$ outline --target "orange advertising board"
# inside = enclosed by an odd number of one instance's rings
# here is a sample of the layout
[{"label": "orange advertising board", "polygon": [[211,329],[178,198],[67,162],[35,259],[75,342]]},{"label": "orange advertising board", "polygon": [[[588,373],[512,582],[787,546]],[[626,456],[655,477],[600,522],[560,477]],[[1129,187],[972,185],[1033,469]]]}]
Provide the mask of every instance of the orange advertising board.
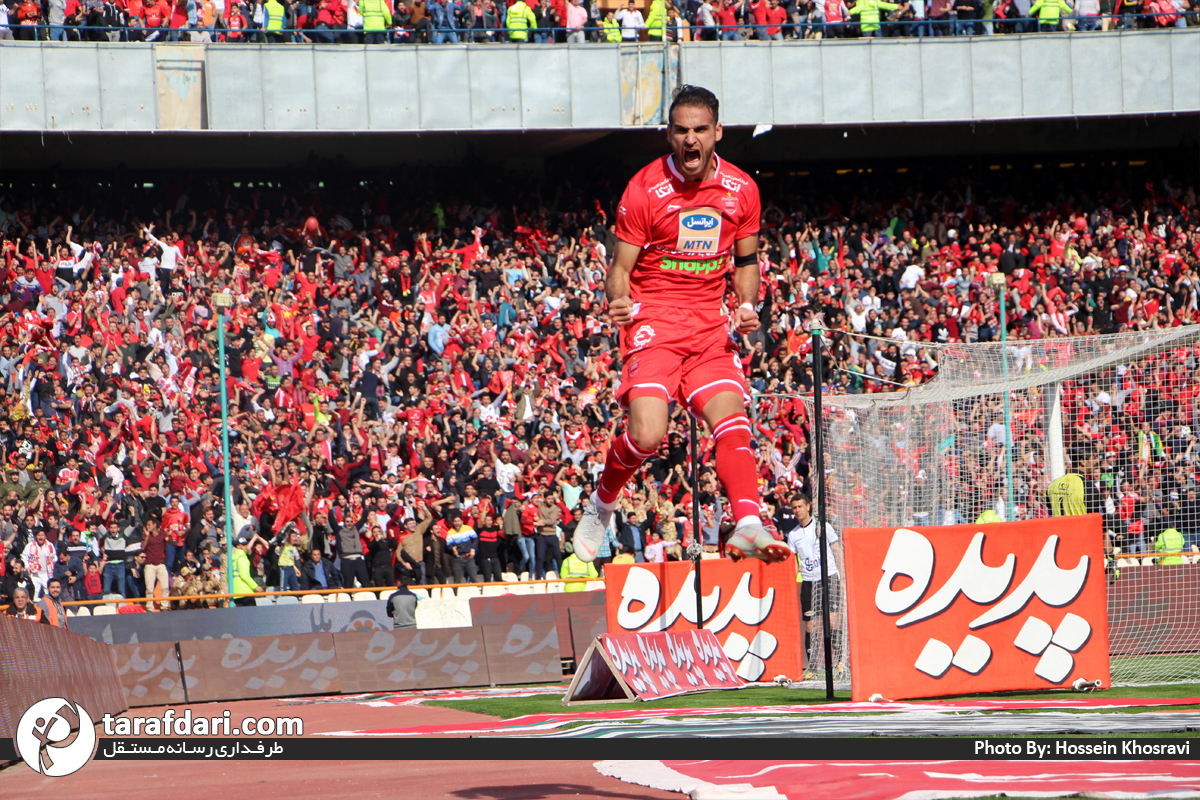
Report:
[{"label": "orange advertising board", "polygon": [[[769,681],[779,675],[800,680],[802,640],[794,558],[774,565],[753,559],[737,562],[727,559],[704,560],[701,567],[703,627],[712,632],[736,670],[737,676],[747,681]],[[662,631],[682,631],[696,628],[696,599],[691,561],[605,566],[607,629],[610,634]]]},{"label": "orange advertising board", "polygon": [[1110,686],[1105,570],[1100,516],[1092,515],[1006,523],[934,527],[846,529],[843,536],[847,580],[853,700],[866,700],[876,693],[889,700],[1017,690],[1068,688],[1079,678]]}]

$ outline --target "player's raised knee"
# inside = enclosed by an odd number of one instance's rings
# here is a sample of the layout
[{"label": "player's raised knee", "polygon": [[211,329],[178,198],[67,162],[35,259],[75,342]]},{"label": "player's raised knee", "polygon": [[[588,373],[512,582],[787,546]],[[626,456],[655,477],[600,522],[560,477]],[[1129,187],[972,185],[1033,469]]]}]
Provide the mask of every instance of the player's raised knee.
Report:
[{"label": "player's raised knee", "polygon": [[631,443],[645,454],[651,454],[655,452],[665,437],[668,425],[668,419],[664,409],[662,414],[646,413],[635,413],[630,416],[628,432]]},{"label": "player's raised knee", "polygon": [[645,453],[651,454],[656,451],[665,437],[667,426],[664,420],[661,424],[658,420],[630,420],[629,435],[632,442],[637,448]]}]

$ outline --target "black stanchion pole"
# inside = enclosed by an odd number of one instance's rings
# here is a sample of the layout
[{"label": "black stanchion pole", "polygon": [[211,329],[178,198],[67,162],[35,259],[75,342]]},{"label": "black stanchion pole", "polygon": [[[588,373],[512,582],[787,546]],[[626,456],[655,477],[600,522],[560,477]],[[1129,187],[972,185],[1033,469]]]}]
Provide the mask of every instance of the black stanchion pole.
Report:
[{"label": "black stanchion pole", "polygon": [[698,629],[703,628],[702,594],[701,587],[701,564],[703,548],[702,540],[703,536],[700,524],[700,509],[698,496],[699,486],[699,471],[697,435],[697,424],[694,416],[689,412],[690,432],[690,451],[692,471],[692,499],[693,541],[689,549],[692,557],[694,569],[694,589],[696,597],[696,625]]},{"label": "black stanchion pole", "polygon": [[814,454],[813,477],[812,484],[817,493],[817,522],[821,585],[822,613],[822,637],[824,652],[826,693],[829,700],[834,699],[832,642],[830,626],[830,606],[827,555],[828,549],[826,525],[826,482],[824,464],[822,414],[823,376],[823,341],[821,328],[815,325],[811,330],[813,350],[814,415],[812,423]]}]

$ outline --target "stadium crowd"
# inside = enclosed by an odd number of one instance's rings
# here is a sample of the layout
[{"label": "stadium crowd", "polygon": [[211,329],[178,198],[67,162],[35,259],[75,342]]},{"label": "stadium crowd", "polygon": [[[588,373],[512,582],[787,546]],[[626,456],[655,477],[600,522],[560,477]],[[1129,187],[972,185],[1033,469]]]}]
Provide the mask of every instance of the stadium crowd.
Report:
[{"label": "stadium crowd", "polygon": [[1070,30],[1086,31],[1178,27],[1200,24],[1197,0],[829,0],[650,0],[602,5],[591,0],[168,0],[0,0],[0,39],[72,41],[184,41],[352,43],[566,42],[699,41],[773,40],[866,37],[982,35]]},{"label": "stadium crowd", "polygon": [[[496,176],[473,182],[415,169],[402,180],[235,179],[201,172],[146,185],[123,174],[103,185],[77,177],[0,188],[0,595],[58,593],[64,599],[216,593],[227,585],[225,516],[234,534],[232,593],[393,585],[398,575],[415,584],[574,574],[562,553],[621,419],[614,395],[616,332],[607,320],[602,287],[619,182],[577,176],[529,184]],[[762,328],[742,341],[746,376],[759,395],[798,395],[813,391],[810,327],[818,313],[833,332],[825,389],[835,394],[890,391],[929,380],[938,370],[939,344],[996,340],[1001,323],[1016,347],[1028,340],[1194,324],[1200,307],[1200,206],[1194,188],[1171,180],[1020,196],[962,177],[930,195],[911,187],[813,198],[789,185],[765,191],[760,251]],[[1099,386],[1080,386],[1070,409],[1074,446],[1099,504],[1122,534],[1156,510],[1137,464],[1149,456],[1170,466],[1159,488],[1163,504],[1196,504],[1194,405],[1200,393],[1200,348],[1152,369],[1122,373],[1121,404]],[[716,550],[725,512],[710,469],[693,486],[687,469],[687,421],[678,412],[658,453],[624,496],[598,561],[680,559],[692,539],[691,492],[699,492],[703,544]],[[766,517],[785,533],[793,524],[790,499],[809,487],[809,417],[799,398],[763,396],[752,401]],[[218,299],[231,301],[225,324],[232,508],[223,508]],[[1008,319],[1002,323],[991,273],[1009,276]],[[990,413],[970,422],[996,441]],[[944,521],[972,518],[980,509],[966,506]],[[701,435],[701,458],[711,464],[711,443]],[[1034,517],[1046,511],[1030,502],[1018,513]]]}]

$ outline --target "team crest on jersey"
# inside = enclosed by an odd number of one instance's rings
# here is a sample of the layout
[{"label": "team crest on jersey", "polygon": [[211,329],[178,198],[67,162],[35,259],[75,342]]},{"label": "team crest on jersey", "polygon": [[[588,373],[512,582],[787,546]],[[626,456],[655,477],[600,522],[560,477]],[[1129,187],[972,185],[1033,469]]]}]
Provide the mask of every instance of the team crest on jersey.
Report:
[{"label": "team crest on jersey", "polygon": [[681,210],[679,214],[679,229],[676,252],[697,255],[713,254],[717,252],[721,233],[722,219],[720,212],[711,207],[694,207]]},{"label": "team crest on jersey", "polygon": [[655,335],[654,329],[648,325],[643,325],[638,329],[633,338],[632,342],[635,348],[642,348],[648,345]]},{"label": "team crest on jersey", "polygon": [[640,366],[640,362],[638,359],[634,359],[630,364],[629,374],[632,377],[636,375]]},{"label": "team crest on jersey", "polygon": [[726,211],[731,213],[737,211],[738,201],[738,197],[736,196],[731,191],[726,193],[726,196],[722,198],[723,205]]}]

